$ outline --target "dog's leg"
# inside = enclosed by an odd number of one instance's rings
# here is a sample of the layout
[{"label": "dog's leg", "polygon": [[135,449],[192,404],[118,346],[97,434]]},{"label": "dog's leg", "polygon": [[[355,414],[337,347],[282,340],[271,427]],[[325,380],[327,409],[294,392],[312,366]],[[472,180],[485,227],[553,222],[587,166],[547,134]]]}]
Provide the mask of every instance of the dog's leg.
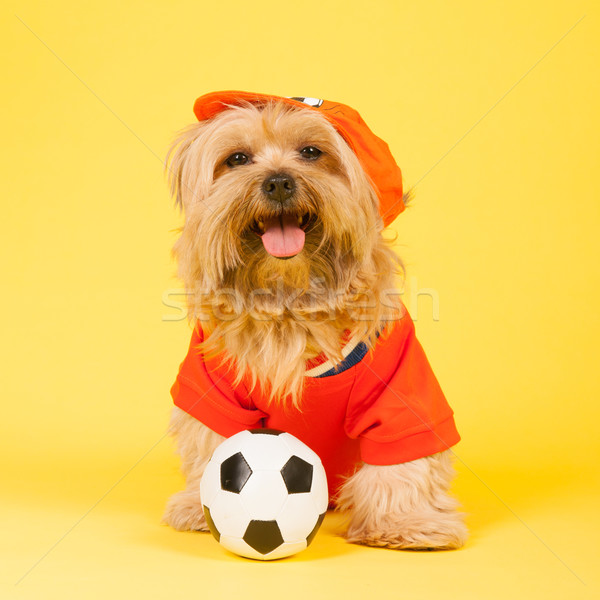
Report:
[{"label": "dog's leg", "polygon": [[445,549],[458,548],[464,544],[467,534],[462,514],[456,511],[457,502],[446,493],[454,474],[450,453],[445,452],[403,464],[388,466],[365,465],[344,484],[338,502],[339,509],[350,511],[350,522],[346,535],[349,542],[381,547],[423,549]]},{"label": "dog's leg", "polygon": [[225,438],[215,433],[200,422],[177,407],[173,411],[169,431],[176,437],[177,445],[177,450],[182,460],[182,470],[186,478],[186,489],[176,493],[169,499],[163,517],[163,521],[177,530],[208,530],[204,515],[200,493],[200,480],[207,464],[214,450]]}]

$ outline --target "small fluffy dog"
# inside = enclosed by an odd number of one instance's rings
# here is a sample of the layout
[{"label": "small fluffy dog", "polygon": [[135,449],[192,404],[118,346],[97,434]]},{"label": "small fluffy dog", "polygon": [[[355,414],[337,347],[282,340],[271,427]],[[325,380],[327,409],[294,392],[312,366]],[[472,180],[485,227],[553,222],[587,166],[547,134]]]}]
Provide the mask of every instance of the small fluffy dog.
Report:
[{"label": "small fluffy dog", "polygon": [[198,484],[212,452],[223,439],[245,428],[264,427],[287,430],[319,453],[327,472],[332,506],[349,512],[348,541],[395,548],[455,548],[462,545],[467,533],[455,501],[447,493],[454,473],[448,449],[459,440],[451,412],[414,334],[413,323],[399,299],[395,283],[402,265],[382,237],[382,228],[404,209],[401,174],[385,143],[374,135],[354,110],[342,104],[306,98],[287,98],[242,92],[218,92],[200,97],[193,108],[199,121],[182,131],[169,152],[168,165],[172,192],[185,214],[185,222],[174,251],[187,292],[194,329],[191,344],[172,391],[175,406],[170,428],[176,439],[187,487],[170,498],[163,520],[178,530],[207,530]]}]

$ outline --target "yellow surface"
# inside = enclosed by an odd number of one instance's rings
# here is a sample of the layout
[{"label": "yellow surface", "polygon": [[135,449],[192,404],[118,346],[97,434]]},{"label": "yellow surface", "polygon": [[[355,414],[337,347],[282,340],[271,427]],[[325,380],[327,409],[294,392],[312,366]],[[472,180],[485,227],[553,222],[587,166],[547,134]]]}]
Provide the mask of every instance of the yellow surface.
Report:
[{"label": "yellow surface", "polygon": [[[1,598],[476,598],[599,598],[598,514],[599,318],[599,10],[594,2],[357,2],[232,1],[228,2],[4,2],[1,21],[2,67],[2,360],[0,566]],[[174,532],[159,523],[165,499],[183,484],[165,427],[170,409],[169,388],[187,346],[189,331],[178,310],[162,302],[179,288],[169,254],[180,219],[169,201],[160,164],[173,133],[192,119],[191,104],[200,93],[228,88],[322,97],[351,104],[390,145],[416,195],[413,207],[397,221],[400,249],[409,269],[407,304],[417,318],[417,331],[456,413],[463,440],[456,450],[460,475],[455,488],[469,516],[471,539],[463,550],[445,553],[384,551],[347,545],[338,536],[339,516],[329,516],[311,548],[297,557],[270,565],[228,556],[208,535]]]}]

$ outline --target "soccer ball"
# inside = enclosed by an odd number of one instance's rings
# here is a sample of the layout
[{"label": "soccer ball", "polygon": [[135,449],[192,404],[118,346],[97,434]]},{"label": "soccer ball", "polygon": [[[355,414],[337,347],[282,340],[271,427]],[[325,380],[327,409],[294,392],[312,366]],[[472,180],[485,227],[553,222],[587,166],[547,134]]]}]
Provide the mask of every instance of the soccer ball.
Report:
[{"label": "soccer ball", "polygon": [[260,560],[268,560],[286,557],[305,549],[314,538],[325,516],[328,504],[328,491],[326,475],[319,457],[307,446],[289,433],[267,429],[256,429],[241,432],[224,441],[213,453],[200,483],[200,492],[207,524],[214,537],[227,549],[239,555]]}]

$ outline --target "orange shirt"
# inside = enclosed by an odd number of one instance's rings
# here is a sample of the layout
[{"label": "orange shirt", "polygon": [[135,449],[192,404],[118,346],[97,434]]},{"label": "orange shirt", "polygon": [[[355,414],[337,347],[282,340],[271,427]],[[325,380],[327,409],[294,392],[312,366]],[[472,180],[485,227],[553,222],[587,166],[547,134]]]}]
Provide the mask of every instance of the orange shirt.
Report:
[{"label": "orange shirt", "polygon": [[307,377],[299,410],[287,404],[270,403],[258,386],[250,392],[246,381],[234,387],[232,371],[219,365],[218,359],[205,359],[197,349],[204,336],[199,325],[194,331],[188,352],[171,391],[175,405],[199,420],[216,432],[227,437],[245,429],[267,427],[286,431],[299,438],[319,455],[327,472],[330,494],[333,499],[344,478],[352,474],[361,462],[377,465],[391,465],[410,461],[445,450],[458,442],[460,438],[455,426],[453,413],[444,396],[415,334],[413,322],[407,312],[404,317],[381,334],[374,348],[359,363],[340,373],[324,377]]}]

